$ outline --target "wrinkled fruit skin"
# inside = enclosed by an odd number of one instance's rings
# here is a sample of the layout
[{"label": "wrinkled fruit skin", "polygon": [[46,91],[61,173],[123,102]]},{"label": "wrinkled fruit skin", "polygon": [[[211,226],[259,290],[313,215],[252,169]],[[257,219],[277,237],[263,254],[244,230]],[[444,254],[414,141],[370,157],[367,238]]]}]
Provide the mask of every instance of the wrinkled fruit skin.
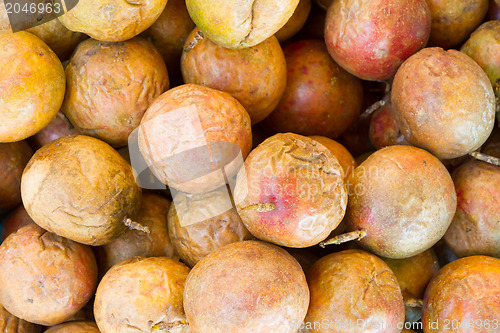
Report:
[{"label": "wrinkled fruit skin", "polygon": [[183,307],[183,294],[184,284],[190,268],[179,262],[165,257],[155,257],[149,258],[137,257],[122,262],[110,269],[102,279],[97,289],[94,310],[97,325],[102,333],[119,333],[152,332],[155,326],[162,327],[186,322]]},{"label": "wrinkled fruit skin", "polygon": [[224,47],[232,49],[251,47],[262,42],[276,33],[280,28],[284,26],[289,19],[293,14],[300,0],[258,0],[254,1],[226,0],[221,0],[216,2],[207,0],[187,0],[186,3],[188,11],[194,22],[206,36],[215,43]]},{"label": "wrinkled fruit skin", "polygon": [[142,35],[150,40],[154,45],[162,56],[168,69],[170,78],[172,82],[182,81],[180,66],[179,65],[181,56],[185,41],[191,32],[196,27],[190,17],[186,7],[185,0],[168,0],[165,9],[159,17]]},{"label": "wrinkled fruit skin", "polygon": [[115,42],[128,40],[142,32],[152,25],[162,12],[166,5],[167,0],[154,0],[146,2],[137,3],[132,1],[104,0],[79,0],[76,6],[58,18],[63,25],[70,30],[84,33],[97,40],[102,41]]},{"label": "wrinkled fruit skin", "polygon": [[72,322],[64,323],[50,328],[44,333],[101,333],[97,326],[94,322],[86,321],[76,321]]},{"label": "wrinkled fruit skin", "polygon": [[293,14],[284,26],[279,30],[275,33],[275,37],[281,42],[288,40],[301,30],[306,22],[310,12],[311,8],[311,0],[300,0],[298,5],[295,10]]},{"label": "wrinkled fruit skin", "polygon": [[2,237],[0,239],[3,240],[9,236],[10,234],[14,233],[19,229],[27,225],[31,224],[35,224],[35,223],[28,214],[22,205],[13,211],[13,213],[2,223],[2,234],[1,232]]},{"label": "wrinkled fruit skin", "polygon": [[[274,135],[266,140],[250,153],[237,177],[234,193],[234,199],[239,215],[247,228],[256,238],[280,245],[299,248],[313,246],[325,239],[343,218],[347,201],[347,194],[344,182],[344,173],[336,157],[324,146],[310,138],[290,133]],[[250,207],[258,203],[273,204],[275,208],[269,211],[261,212]]]},{"label": "wrinkled fruit skin", "polygon": [[252,145],[252,140],[250,118],[248,114],[238,101],[226,93],[209,88],[192,84],[187,84],[169,90],[156,99],[145,113],[138,131],[139,148],[146,162],[156,177],[165,184],[184,192],[193,193],[202,193],[218,188],[226,183],[219,171],[223,168],[228,179],[234,176],[242,161],[248,154]]},{"label": "wrinkled fruit skin", "polygon": [[47,144],[59,138],[71,135],[83,134],[73,126],[62,112],[58,112],[55,118],[45,127],[33,136],[28,139],[31,145],[36,149],[38,149]]},{"label": "wrinkled fruit skin", "polygon": [[391,96],[394,117],[405,138],[412,144],[429,151],[440,159],[449,159],[462,156],[477,149],[486,141],[494,126],[495,108],[495,98],[491,84],[486,74],[471,58],[456,50],[445,51],[440,48],[427,48],[412,56],[400,67],[393,81]]},{"label": "wrinkled fruit skin", "polygon": [[246,228],[231,201],[226,187],[223,187],[207,193],[193,195],[180,192],[176,195],[174,202],[170,207],[168,214],[168,230],[170,238],[175,249],[184,263],[190,267],[192,267],[204,257],[217,249],[234,242],[253,239],[253,237]]},{"label": "wrinkled fruit skin", "polygon": [[445,1],[439,0],[426,0],[430,10],[431,16],[431,31],[429,41],[429,46],[437,46],[446,49],[458,46],[465,41],[472,31],[483,21],[488,9],[488,0],[449,0]]},{"label": "wrinkled fruit skin", "polygon": [[349,197],[346,215],[346,226],[348,231],[363,230],[368,234],[358,243],[363,247],[378,255],[388,258],[401,259],[414,256],[430,248],[444,235],[452,220],[457,202],[452,179],[445,167],[436,157],[421,149],[409,146],[396,145],[384,148],[375,152],[356,168],[348,181]]},{"label": "wrinkled fruit skin", "polygon": [[452,173],[457,195],[457,210],[450,226],[444,237],[447,243],[458,257],[477,255],[484,255],[500,257],[500,167],[483,162],[474,160],[460,166]]},{"label": "wrinkled fruit skin", "polygon": [[[451,327],[447,322],[453,320],[464,325],[452,331],[460,333],[472,332],[479,333],[492,332],[492,329],[483,324],[487,322],[493,323],[498,320],[498,313],[500,313],[500,259],[484,256],[472,256],[457,260],[443,267],[433,279],[426,290],[424,299],[422,323],[425,333],[440,333],[449,332]],[[476,319],[480,319],[481,324],[477,324]],[[437,321],[438,324],[430,325]]]},{"label": "wrinkled fruit skin", "polygon": [[2,282],[0,286],[0,301],[7,311],[20,318],[33,323],[48,326],[58,324],[68,319],[85,305],[92,296],[97,284],[97,267],[94,255],[90,247],[69,240],[46,231],[35,225],[29,225],[20,229],[5,240],[0,247],[0,278]]},{"label": "wrinkled fruit skin", "polygon": [[68,118],[71,123],[83,134],[96,137],[115,147],[127,146],[130,134],[140,123],[142,117],[147,109],[157,97],[167,90],[169,86],[169,79],[166,67],[161,56],[151,43],[140,37],[118,43],[100,42],[92,39],[88,39],[79,45],[66,68],[67,84],[66,96],[61,110]]},{"label": "wrinkled fruit skin", "polygon": [[82,33],[69,30],[56,18],[41,25],[36,26],[26,30],[38,37],[47,44],[62,61],[67,60],[79,43],[88,37]]},{"label": "wrinkled fruit skin", "polygon": [[43,42],[38,37],[23,31],[15,33],[0,33],[0,48],[2,52],[2,60],[0,64],[0,116],[2,120],[0,124],[0,142],[20,141],[36,133],[47,125],[56,115],[63,101],[65,88],[65,77],[64,70],[60,61],[54,52]]},{"label": "wrinkled fruit skin", "polygon": [[167,225],[167,213],[171,204],[169,200],[159,195],[148,192],[144,192],[142,198],[141,207],[134,221],[138,223],[143,227],[148,228],[149,233],[139,230],[126,230],[124,234],[107,244],[97,249],[97,259],[100,270],[103,274],[113,266],[122,261],[128,259],[138,256],[145,257],[158,257],[163,256],[176,259],[175,250],[168,234]]},{"label": "wrinkled fruit skin", "polygon": [[346,180],[352,173],[357,166],[357,164],[355,160],[348,150],[344,146],[332,139],[322,136],[311,136],[309,137],[317,141],[324,146],[329,149],[333,156],[335,156],[342,167],[344,174],[344,180]]},{"label": "wrinkled fruit skin", "polygon": [[410,145],[401,132],[393,115],[392,104],[389,99],[386,105],[374,112],[370,119],[369,136],[371,142],[376,149],[380,149],[387,146],[396,145]]},{"label": "wrinkled fruit skin", "polygon": [[284,250],[271,244],[257,241],[244,241],[230,244],[213,252],[201,260],[191,271],[186,281],[184,293],[184,308],[193,333],[203,332],[224,333],[295,333],[297,326],[305,318],[309,301],[309,292],[304,274],[298,262]]},{"label": "wrinkled fruit skin", "polygon": [[314,40],[296,42],[287,46],[284,50],[287,67],[287,84],[284,94],[277,107],[264,122],[267,127],[274,132],[291,132],[304,135],[319,135],[336,138],[343,134],[358,118],[361,111],[363,96],[361,81],[344,70],[332,60],[323,42]]},{"label": "wrinkled fruit skin", "polygon": [[420,299],[422,298],[426,287],[432,278],[437,273],[440,268],[437,257],[433,250],[430,249],[415,256],[403,259],[393,259],[383,258],[384,262],[388,265],[396,276],[397,279],[404,297],[412,297]]},{"label": "wrinkled fruit skin", "polygon": [[20,191],[21,178],[24,168],[33,154],[33,151],[29,145],[24,141],[18,141],[20,142],[6,143],[0,143],[0,213],[5,212],[15,207],[21,203],[21,189]]},{"label": "wrinkled fruit skin", "polygon": [[[311,328],[312,333],[334,332],[339,333],[364,333],[368,331],[375,333],[399,333],[398,324],[404,322],[404,306],[400,288],[395,275],[383,261],[374,255],[361,250],[347,250],[325,256],[316,262],[308,272],[307,279],[311,295],[310,305],[305,320],[305,326]],[[386,326],[377,328],[374,324],[370,329],[362,325],[344,326],[334,323],[343,323],[351,321],[358,324],[358,320],[363,320],[364,324],[378,322]],[[329,324],[320,328],[314,326],[314,322],[321,322],[326,319]]]},{"label": "wrinkled fruit skin", "polygon": [[460,51],[472,58],[485,72],[488,76],[493,86],[500,77],[500,21],[490,21],[484,23],[475,30],[465,44],[461,47]]},{"label": "wrinkled fruit skin", "polygon": [[340,0],[333,2],[328,9],[325,28],[325,39],[328,50],[333,58],[339,65],[352,74],[362,79],[374,81],[391,79],[402,62],[425,46],[429,37],[431,24],[430,12],[425,0]]},{"label": "wrinkled fruit skin", "polygon": [[37,224],[47,230],[80,243],[97,246],[105,244],[121,235],[125,231],[124,218],[134,218],[140,206],[141,190],[135,182],[131,167],[117,152],[104,142],[88,136],[80,135],[61,138],[39,149],[25,168],[21,182],[21,193],[24,205],[28,213]]},{"label": "wrinkled fruit skin", "polygon": [[241,49],[233,50],[222,47],[212,42],[205,36],[199,42],[195,40],[204,34],[197,28],[187,38],[181,60],[181,66],[184,82],[196,84],[205,86],[226,92],[238,100],[249,114],[253,124],[260,122],[270,114],[278,104],[285,90],[287,78],[287,73],[285,57],[277,39],[273,36],[252,47]]},{"label": "wrinkled fruit skin", "polygon": [[40,333],[42,329],[38,325],[25,321],[14,316],[7,311],[0,304],[0,328],[1,332],[6,333]]}]

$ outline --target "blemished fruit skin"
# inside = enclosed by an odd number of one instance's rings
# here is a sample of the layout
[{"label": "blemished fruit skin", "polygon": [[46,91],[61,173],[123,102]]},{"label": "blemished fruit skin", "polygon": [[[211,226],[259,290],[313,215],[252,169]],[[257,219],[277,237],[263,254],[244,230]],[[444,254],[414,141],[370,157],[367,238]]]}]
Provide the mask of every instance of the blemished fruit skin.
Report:
[{"label": "blemished fruit skin", "polygon": [[249,114],[253,125],[263,120],[275,109],[284,93],[287,80],[287,67],[284,54],[276,37],[272,36],[257,45],[247,48],[234,50],[225,48],[214,43],[204,36],[200,30],[196,27],[187,38],[181,60],[181,68],[184,82],[205,86],[226,92],[238,100]]},{"label": "blemished fruit skin", "polygon": [[336,138],[343,134],[358,118],[361,111],[363,99],[363,90],[360,80],[347,72],[332,60],[323,42],[316,40],[306,40],[292,43],[284,49],[287,71],[286,88],[282,97],[274,111],[263,122],[268,129],[274,133],[279,132],[291,132],[303,135],[319,135]]},{"label": "blemished fruit skin", "polygon": [[155,99],[169,88],[169,79],[167,69],[161,56],[152,43],[141,37],[137,37],[120,43],[102,42],[90,39],[79,44],[71,58],[65,70],[67,78],[67,86],[65,98],[61,110],[80,133],[99,138],[114,147],[122,147],[128,144],[129,136],[138,125],[147,109]]},{"label": "blemished fruit skin", "polygon": [[203,193],[220,187],[226,183],[220,172],[223,167],[225,174],[228,179],[234,176],[251,149],[252,143],[251,122],[250,117],[244,108],[235,98],[224,92],[210,88],[193,84],[185,84],[169,90],[158,97],[151,105],[143,116],[138,132],[139,148],[146,162],[156,177],[165,184],[178,190],[189,193]]},{"label": "blemished fruit skin", "polygon": [[[247,229],[257,238],[279,245],[298,248],[313,246],[324,240],[343,218],[347,201],[347,192],[345,187],[343,170],[336,157],[324,146],[313,139],[292,133],[281,133],[268,138],[249,154],[242,169],[238,172],[234,193],[234,200],[239,214]],[[261,212],[251,207],[260,203],[275,205],[272,210]]]},{"label": "blemished fruit skin", "polygon": [[41,333],[41,326],[37,325],[18,318],[11,314],[0,305],[0,327],[4,333]]},{"label": "blemished fruit skin", "polygon": [[0,116],[2,120],[0,124],[0,142],[10,142],[23,140],[36,133],[47,125],[56,115],[60,108],[63,101],[66,81],[63,67],[58,57],[44,42],[34,35],[24,31],[14,33],[0,33],[0,48],[2,52],[2,60],[0,64]]},{"label": "blemished fruit skin", "polygon": [[500,77],[500,21],[495,20],[486,22],[479,26],[471,35],[468,40],[464,43],[460,49],[460,51],[471,57],[485,72],[488,76],[493,86]]},{"label": "blemished fruit skin", "polygon": [[174,328],[187,322],[183,307],[183,293],[185,282],[190,269],[182,263],[166,257],[136,257],[124,261],[112,267],[105,275],[97,288],[94,306],[95,319],[101,333],[126,333],[164,331],[170,328],[174,333]]},{"label": "blemished fruit skin", "polygon": [[442,160],[460,157],[477,149],[486,141],[493,129],[495,118],[495,96],[490,82],[484,71],[468,56],[456,50],[446,50],[436,47],[424,49],[410,57],[399,69],[393,81],[391,96],[394,117],[398,126],[406,139],[413,145],[427,150]]},{"label": "blemished fruit skin", "polygon": [[452,174],[457,194],[457,209],[453,220],[444,237],[446,242],[458,257],[477,255],[486,255],[500,258],[500,167],[480,161],[474,160],[459,166]]},{"label": "blemished fruit skin", "polygon": [[253,235],[246,228],[231,201],[225,186],[210,192],[199,194],[188,194],[181,192],[177,193],[175,199],[168,212],[168,232],[173,245],[183,262],[191,268],[204,257],[215,250],[233,242],[254,239]]},{"label": "blemished fruit skin", "polygon": [[351,154],[343,145],[332,139],[322,136],[311,136],[309,137],[317,141],[329,149],[331,153],[335,156],[342,167],[344,172],[344,179],[347,180],[347,179],[357,166],[357,164],[355,160]]},{"label": "blemished fruit skin", "polygon": [[306,314],[309,303],[309,291],[304,273],[295,258],[278,246],[258,241],[244,241],[230,244],[216,250],[201,260],[191,271],[186,281],[184,292],[184,308],[193,333],[203,332],[222,333],[295,333]]},{"label": "blemished fruit skin", "polygon": [[132,38],[150,27],[160,15],[167,4],[167,0],[154,0],[141,3],[130,1],[108,0],[79,0],[75,7],[58,18],[63,25],[70,30],[84,33],[96,40],[103,41],[116,42],[125,41]]},{"label": "blemished fruit skin", "polygon": [[380,149],[372,154],[356,168],[348,181],[349,198],[345,220],[348,231],[365,230],[366,236],[358,242],[364,248],[380,256],[393,259],[401,259],[414,256],[430,248],[444,235],[450,224],[455,213],[457,201],[453,181],[445,166],[435,157],[426,151],[412,146],[397,145]]},{"label": "blemished fruit skin", "polygon": [[426,290],[423,302],[422,321],[424,333],[438,333],[451,332],[464,333],[468,332],[483,333],[497,331],[498,313],[500,313],[500,259],[486,256],[470,256],[452,262],[442,268],[430,283]]},{"label": "blemished fruit skin", "polygon": [[325,29],[325,39],[328,50],[335,61],[350,73],[364,80],[387,80],[392,78],[403,61],[425,46],[429,37],[431,24],[431,18],[429,8],[425,0],[339,0],[334,2],[328,7]]},{"label": "blemished fruit skin", "polygon": [[105,244],[120,236],[126,229],[124,218],[135,218],[140,206],[141,190],[136,183],[131,166],[120,155],[117,151],[103,141],[84,135],[78,135],[60,138],[41,148],[35,153],[24,170],[21,182],[21,192],[23,203],[28,213],[37,224],[47,230],[80,243],[96,246]]},{"label": "blemished fruit skin", "polygon": [[[362,333],[366,332],[381,333],[398,333],[402,331],[397,326],[404,322],[404,306],[400,288],[396,277],[387,264],[375,255],[362,250],[346,250],[325,256],[316,262],[307,273],[307,280],[311,295],[311,299],[307,315],[305,319],[305,326],[310,328],[311,333]],[[341,323],[351,323],[355,323],[350,326]],[[323,324],[318,326],[314,322]]]},{"label": "blemished fruit skin", "polygon": [[221,0],[216,2],[207,0],[187,0],[186,3],[188,11],[193,21],[205,35],[215,43],[224,47],[233,49],[250,47],[260,43],[270,37],[283,27],[293,14],[300,0],[258,0],[254,1],[246,0]]},{"label": "blemished fruit skin", "polygon": [[431,31],[429,41],[429,46],[435,46],[447,49],[459,46],[465,41],[470,34],[483,20],[488,10],[488,0],[449,0],[445,1],[439,0],[426,0],[430,10],[431,16]]},{"label": "blemished fruit skin", "polygon": [[80,310],[91,298],[97,285],[97,266],[93,252],[89,246],[83,245],[53,234],[35,225],[29,225],[20,229],[5,240],[0,247],[0,276],[2,283],[0,287],[0,301],[7,311],[24,320],[46,326],[56,325],[65,321]]}]

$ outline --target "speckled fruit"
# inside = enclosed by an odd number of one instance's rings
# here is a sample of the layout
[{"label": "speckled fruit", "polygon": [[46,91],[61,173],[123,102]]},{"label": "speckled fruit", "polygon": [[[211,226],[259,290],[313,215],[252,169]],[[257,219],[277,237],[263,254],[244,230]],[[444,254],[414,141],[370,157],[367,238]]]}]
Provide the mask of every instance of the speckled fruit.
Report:
[{"label": "speckled fruit", "polygon": [[249,114],[253,124],[258,123],[270,114],[277,105],[286,89],[287,73],[285,57],[277,39],[273,36],[254,46],[244,49],[232,50],[219,46],[208,39],[196,27],[187,39],[181,61],[181,66],[184,82],[202,85],[229,93],[240,102]]},{"label": "speckled fruit", "polygon": [[140,206],[141,190],[136,184],[131,167],[117,152],[104,142],[88,136],[81,135],[61,138],[39,149],[25,168],[21,182],[21,191],[23,202],[28,213],[36,223],[45,229],[83,244],[102,245],[121,235],[125,231],[124,218],[134,218]]},{"label": "speckled fruit", "polygon": [[186,322],[183,307],[183,296],[184,284],[190,268],[179,262],[165,257],[155,257],[149,258],[137,257],[122,262],[110,269],[102,279],[97,289],[94,310],[97,324],[101,333],[121,333],[165,331],[176,332],[173,328],[183,326]]},{"label": "speckled fruit", "polygon": [[281,42],[288,40],[301,30],[308,18],[311,8],[311,0],[300,0],[298,5],[295,10],[293,14],[284,26],[279,30],[275,33],[275,37]]},{"label": "speckled fruit", "polygon": [[169,83],[167,69],[161,56],[151,43],[139,37],[127,41],[118,43],[101,42],[91,39],[86,40],[79,45],[66,68],[67,82],[66,96],[61,110],[75,127],[83,134],[94,136],[116,147],[126,146],[131,132],[139,125],[140,121],[146,110],[156,98],[168,89]]},{"label": "speckled fruit", "polygon": [[168,0],[166,7],[162,13],[158,18],[142,35],[149,39],[154,45],[162,56],[168,69],[170,80],[176,82],[182,82],[181,72],[179,64],[184,44],[188,36],[195,27],[194,23],[190,17],[186,7],[185,0]]},{"label": "speckled fruit", "polygon": [[155,100],[146,112],[141,122],[138,133],[139,147],[142,155],[156,177],[165,184],[187,193],[201,193],[215,189],[225,184],[221,169],[223,168],[228,179],[235,175],[243,160],[248,154],[252,145],[250,118],[248,114],[238,101],[226,93],[209,88],[192,84],[186,84],[167,91]]},{"label": "speckled fruit", "polygon": [[103,246],[96,249],[97,259],[101,274],[103,274],[113,266],[121,261],[138,256],[145,257],[156,257],[163,256],[173,258],[177,257],[172,243],[168,234],[167,225],[167,215],[170,205],[170,201],[162,196],[148,192],[145,192],[142,197],[141,207],[134,221],[138,223],[143,227],[147,228],[149,232],[145,232],[140,230],[128,230],[118,238]]},{"label": "speckled fruit", "polygon": [[403,259],[394,259],[382,258],[388,266],[389,266],[396,276],[404,297],[422,298],[425,290],[432,277],[436,274],[440,268],[437,257],[433,250],[430,249],[415,256]]},{"label": "speckled fruit", "polygon": [[450,224],[456,209],[456,197],[452,179],[445,167],[437,158],[422,149],[402,145],[386,147],[373,153],[355,169],[353,174],[349,179],[349,199],[346,216],[346,226],[348,231],[365,230],[367,235],[359,242],[361,246],[380,256],[396,259],[408,258],[427,250],[443,236]]},{"label": "speckled fruit", "polygon": [[245,241],[230,244],[213,252],[201,260],[191,271],[186,281],[184,296],[184,307],[188,321],[193,332],[231,333],[278,333],[295,333],[296,327],[305,317],[309,301],[309,292],[304,274],[298,262],[283,249],[273,245],[257,241]]},{"label": "speckled fruit", "polygon": [[177,194],[174,200],[175,204],[171,205],[168,215],[168,230],[172,243],[183,262],[192,267],[201,259],[215,250],[226,245],[234,242],[252,239],[253,237],[243,224],[239,215],[233,205],[226,186],[210,192],[201,194],[188,194],[181,192]]},{"label": "speckled fruit", "polygon": [[20,142],[6,143],[0,143],[0,213],[5,212],[15,207],[21,203],[21,193],[20,186],[22,173],[26,165],[33,154],[33,151],[29,145],[24,141],[18,141]]},{"label": "speckled fruit", "polygon": [[500,312],[500,259],[484,256],[472,256],[457,260],[443,267],[433,279],[426,290],[424,300],[422,323],[423,323],[424,333],[441,333],[453,331],[459,333],[473,332],[478,333],[485,333],[495,331],[494,326]]},{"label": "speckled fruit", "polygon": [[[404,307],[402,295],[395,275],[383,261],[374,255],[361,250],[347,250],[325,256],[316,262],[308,272],[307,279],[311,295],[310,305],[305,320],[305,327],[310,329],[312,333],[328,332],[345,333],[398,333],[402,330],[397,328],[404,320]],[[316,321],[327,325],[315,325]],[[350,322],[355,323],[351,326],[344,324]]]},{"label": "speckled fruit", "polygon": [[426,0],[428,4],[431,14],[431,32],[429,40],[429,45],[434,46],[438,46],[446,49],[458,46],[465,41],[471,32],[483,21],[488,9],[488,0]]},{"label": "speckled fruit", "polygon": [[350,73],[364,80],[386,80],[392,78],[403,61],[425,46],[429,37],[431,24],[430,12],[425,0],[341,0],[333,2],[328,9],[325,28],[325,39],[328,50],[336,62]]},{"label": "speckled fruit", "polygon": [[0,301],[7,311],[20,318],[30,322],[48,326],[58,324],[66,320],[82,308],[92,296],[97,284],[97,267],[94,255],[89,247],[69,240],[46,231],[35,225],[29,225],[20,229],[5,240],[0,247],[0,278],[2,282],[0,286]]},{"label": "speckled fruit", "polygon": [[344,180],[346,180],[352,173],[357,166],[357,164],[355,160],[348,150],[341,144],[336,141],[326,137],[320,136],[311,136],[309,137],[317,141],[324,146],[329,149],[333,156],[335,156],[342,167],[344,172]]},{"label": "speckled fruit", "polygon": [[3,223],[1,228],[2,232],[1,233],[2,237],[0,239],[2,240],[6,238],[11,234],[15,232],[19,229],[27,225],[31,224],[35,224],[34,222],[28,214],[22,205],[15,209],[12,213]]},{"label": "speckled fruit", "polygon": [[36,26],[27,30],[29,32],[38,37],[47,44],[62,61],[67,60],[73,51],[80,42],[88,37],[82,33],[69,30],[56,18],[41,25]]},{"label": "speckled fruit", "polygon": [[47,125],[56,115],[63,101],[65,88],[65,76],[63,66],[54,52],[43,42],[37,37],[27,32],[19,32],[15,33],[0,33],[0,48],[2,52],[2,59],[0,63],[0,119],[0,142],[18,141],[33,135]]},{"label": "speckled fruit", "polygon": [[484,23],[475,30],[460,50],[474,60],[485,72],[488,76],[493,86],[499,78],[500,80],[500,21],[495,20]]},{"label": "speckled fruit", "polygon": [[495,108],[495,98],[491,84],[486,74],[471,58],[456,50],[445,51],[440,48],[427,48],[412,56],[400,67],[393,81],[391,96],[393,111],[397,124],[405,137],[411,144],[426,149],[439,158],[448,159],[459,157],[477,149],[486,141],[494,126]]},{"label": "speckled fruit", "polygon": [[332,60],[323,42],[314,40],[296,42],[287,46],[284,50],[287,68],[287,83],[284,95],[276,108],[265,121],[266,126],[276,132],[291,132],[304,135],[320,135],[335,138],[343,134],[357,119],[361,111],[363,96],[361,81],[345,71]]},{"label": "speckled fruit", "polygon": [[488,255],[500,258],[500,167],[479,161],[471,161],[458,167],[453,173],[453,178],[457,195],[457,210],[452,223],[444,237],[446,242],[457,256],[461,257],[475,255]]},{"label": "speckled fruit", "polygon": [[[266,140],[250,153],[243,167],[238,174],[234,192],[234,201],[244,224],[253,235],[260,239],[280,245],[299,248],[312,246],[325,239],[343,218],[347,201],[347,194],[344,181],[344,172],[338,161],[325,146],[310,138],[290,133],[274,135]],[[260,204],[273,205],[272,209],[261,210],[256,208]]]},{"label": "speckled fruit", "polygon": [[126,1],[110,0],[79,0],[75,7],[63,15],[58,17],[62,24],[70,30],[75,31],[82,32],[97,40],[114,42],[127,40],[137,35],[145,30],[152,25],[162,12],[166,5],[167,0],[155,0],[144,2],[130,0]]},{"label": "speckled fruit", "polygon": [[261,0],[251,1],[247,0],[243,1],[237,0],[222,0],[215,2],[207,0],[186,0],[187,8],[191,17],[195,23],[213,42],[224,47],[233,49],[250,47],[258,44],[270,37],[283,27],[292,15],[298,5],[299,0]]},{"label": "speckled fruit", "polygon": [[410,145],[408,141],[405,138],[397,124],[396,120],[393,114],[392,105],[390,98],[386,105],[375,111],[371,117],[370,121],[369,134],[370,140],[376,149],[380,149],[387,146],[396,145]]},{"label": "speckled fruit", "polygon": [[33,136],[28,139],[28,141],[36,150],[47,144],[59,138],[71,135],[76,135],[81,134],[80,131],[73,126],[62,112],[58,112],[55,118],[45,127]]},{"label": "speckled fruit", "polygon": [[75,321],[71,322],[65,323],[52,327],[45,331],[45,333],[101,333],[97,326],[94,322],[86,321]]},{"label": "speckled fruit", "polygon": [[0,304],[0,330],[4,333],[41,333],[41,327],[37,325],[18,318],[14,316],[7,311]]}]

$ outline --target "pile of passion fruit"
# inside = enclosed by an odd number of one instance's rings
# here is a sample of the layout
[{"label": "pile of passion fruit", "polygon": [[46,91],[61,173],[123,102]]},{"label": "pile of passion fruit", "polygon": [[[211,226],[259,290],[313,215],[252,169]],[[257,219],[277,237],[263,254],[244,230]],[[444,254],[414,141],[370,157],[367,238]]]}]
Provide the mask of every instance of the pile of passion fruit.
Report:
[{"label": "pile of passion fruit", "polygon": [[[51,21],[44,16],[55,2],[33,0],[33,9],[24,1],[0,1],[0,330],[6,333],[152,333],[156,332],[229,333],[299,333],[500,332],[500,0],[125,0],[80,0]],[[17,29],[20,20],[26,29]]]}]

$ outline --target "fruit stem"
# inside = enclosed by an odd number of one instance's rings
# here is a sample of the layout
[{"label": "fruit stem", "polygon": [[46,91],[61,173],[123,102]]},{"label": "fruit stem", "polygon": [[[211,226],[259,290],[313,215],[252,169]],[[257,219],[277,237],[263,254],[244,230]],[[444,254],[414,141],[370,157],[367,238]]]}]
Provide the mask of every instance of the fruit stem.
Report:
[{"label": "fruit stem", "polygon": [[274,203],[258,203],[254,204],[241,208],[241,211],[254,210],[255,210],[258,212],[267,212],[271,211],[275,209],[275,207]]},{"label": "fruit stem", "polygon": [[193,41],[192,41],[185,47],[184,47],[183,51],[187,53],[188,52],[195,48],[198,43],[202,40],[204,39],[204,35],[202,31],[200,30],[199,29],[194,37]]},{"label": "fruit stem", "polygon": [[320,242],[319,246],[323,248],[327,245],[329,245],[333,244],[337,245],[351,241],[355,240],[359,241],[360,240],[366,236],[366,231],[364,230],[358,230],[346,233],[334,237],[328,240]]},{"label": "fruit stem", "polygon": [[495,157],[488,155],[476,151],[474,152],[469,153],[469,155],[476,159],[492,164],[498,166],[500,166],[500,158]]},{"label": "fruit stem", "polygon": [[390,94],[386,94],[383,99],[376,102],[369,107],[361,114],[359,119],[360,121],[365,119],[372,115],[374,112],[383,107],[389,102],[390,98]]},{"label": "fruit stem", "polygon": [[422,308],[423,304],[423,300],[412,297],[407,297],[409,298],[404,298],[404,303],[405,307],[414,308]]},{"label": "fruit stem", "polygon": [[124,224],[131,230],[136,230],[144,232],[149,234],[150,232],[149,228],[138,223],[134,221],[133,221],[129,218],[125,217],[123,221]]}]

